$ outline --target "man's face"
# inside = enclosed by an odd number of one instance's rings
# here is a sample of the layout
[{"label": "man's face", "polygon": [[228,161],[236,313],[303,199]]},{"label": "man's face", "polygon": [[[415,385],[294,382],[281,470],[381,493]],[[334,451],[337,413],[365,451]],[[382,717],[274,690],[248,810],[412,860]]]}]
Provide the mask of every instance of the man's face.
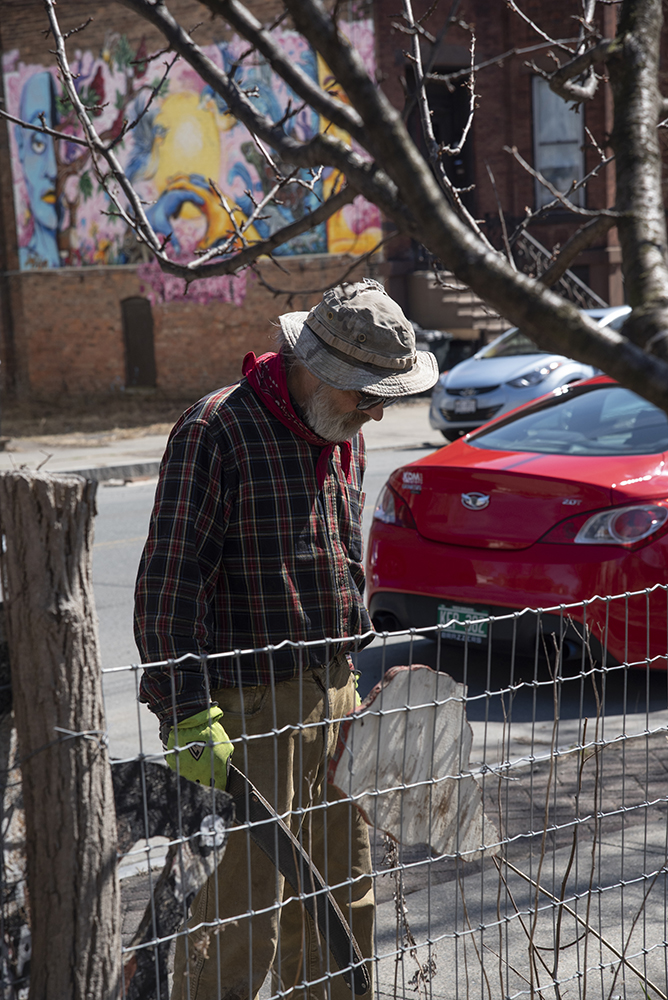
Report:
[{"label": "man's face", "polygon": [[381,402],[375,407],[363,411],[357,410],[357,404],[360,400],[360,394],[353,390],[342,390],[320,383],[310,397],[304,408],[306,422],[316,434],[328,441],[339,441],[351,439],[365,423],[372,419],[381,420],[383,415],[383,406]]}]

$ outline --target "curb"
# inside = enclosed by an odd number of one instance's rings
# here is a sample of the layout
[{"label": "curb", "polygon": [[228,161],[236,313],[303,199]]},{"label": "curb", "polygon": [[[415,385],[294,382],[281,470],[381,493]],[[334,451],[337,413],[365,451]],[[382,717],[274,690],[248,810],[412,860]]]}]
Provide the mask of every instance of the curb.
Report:
[{"label": "curb", "polygon": [[136,478],[157,476],[161,463],[159,459],[149,462],[84,469],[59,470],[60,474],[71,475],[77,475],[89,480],[100,482],[115,479],[121,479],[128,480]]}]

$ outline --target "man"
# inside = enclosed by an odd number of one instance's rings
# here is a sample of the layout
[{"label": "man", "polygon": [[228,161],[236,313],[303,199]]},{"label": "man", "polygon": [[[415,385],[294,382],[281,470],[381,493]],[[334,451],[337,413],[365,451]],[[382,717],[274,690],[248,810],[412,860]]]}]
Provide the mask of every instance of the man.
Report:
[{"label": "man", "polygon": [[[188,410],[173,429],[161,469],[153,515],[137,581],[135,631],[143,661],[164,661],[144,671],[140,697],[158,715],[170,765],[189,778],[224,789],[229,754],[302,840],[343,910],[365,957],[372,956],[373,900],[368,832],[358,810],[326,784],[327,765],[337,743],[338,721],[355,707],[356,691],[348,652],[355,643],[334,640],[368,634],[371,625],[363,603],[362,532],[364,445],[359,430],[368,419],[381,420],[385,406],[403,396],[431,388],[438,376],[436,360],[429,352],[416,352],[413,327],[378,283],[368,280],[331,289],[311,311],[280,316],[283,344],[278,354],[244,358],[242,382],[213,393]],[[349,999],[351,993],[299,902],[283,898],[283,879],[242,830],[232,830],[220,867],[192,904],[188,947],[178,938],[172,998],[243,1000],[256,994],[271,968],[274,986],[286,991],[299,986],[304,996]]]}]

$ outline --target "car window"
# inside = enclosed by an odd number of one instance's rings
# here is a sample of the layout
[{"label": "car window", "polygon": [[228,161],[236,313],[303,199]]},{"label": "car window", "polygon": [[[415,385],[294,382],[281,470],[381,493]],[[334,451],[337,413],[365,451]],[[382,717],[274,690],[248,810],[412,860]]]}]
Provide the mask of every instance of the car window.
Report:
[{"label": "car window", "polygon": [[510,331],[496,341],[492,343],[477,356],[486,359],[493,358],[532,354],[547,354],[551,353],[540,348],[531,341],[529,337],[518,329]]},{"label": "car window", "polygon": [[468,441],[472,446],[485,449],[591,456],[651,454],[668,450],[668,418],[664,412],[629,390],[618,386],[589,387],[583,391],[573,390],[566,396],[540,404],[537,408],[472,435]]}]

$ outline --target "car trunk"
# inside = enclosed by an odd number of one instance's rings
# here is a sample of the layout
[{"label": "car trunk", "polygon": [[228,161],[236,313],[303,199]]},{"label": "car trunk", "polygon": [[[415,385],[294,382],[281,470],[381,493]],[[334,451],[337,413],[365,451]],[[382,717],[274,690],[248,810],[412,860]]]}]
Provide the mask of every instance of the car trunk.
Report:
[{"label": "car trunk", "polygon": [[420,534],[430,540],[457,545],[501,549],[521,549],[532,545],[557,523],[570,516],[609,506],[611,502],[611,489],[599,483],[580,482],[566,478],[538,475],[535,466],[531,475],[505,468],[464,468],[421,464],[413,467],[421,473],[421,479],[407,478],[406,470],[398,470],[389,481],[408,503]]}]

